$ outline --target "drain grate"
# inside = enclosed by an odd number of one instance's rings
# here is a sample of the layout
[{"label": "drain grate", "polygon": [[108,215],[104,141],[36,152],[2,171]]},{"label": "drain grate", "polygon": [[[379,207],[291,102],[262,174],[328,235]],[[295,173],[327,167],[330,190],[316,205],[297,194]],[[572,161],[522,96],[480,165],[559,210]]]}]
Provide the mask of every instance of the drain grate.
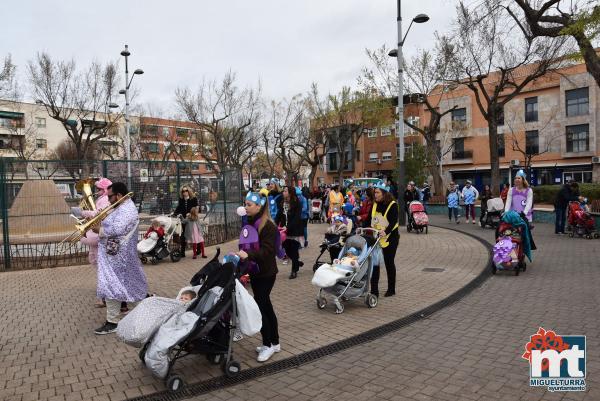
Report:
[{"label": "drain grate", "polygon": [[422,271],[425,272],[443,272],[447,269],[443,268],[423,268]]},{"label": "drain grate", "polygon": [[[477,288],[491,276],[491,269],[492,257],[490,244],[484,240],[466,232],[460,232],[484,244],[490,255],[487,267],[475,278],[463,287],[446,298],[415,313],[343,340],[307,352],[265,365],[241,371],[237,377],[229,378],[222,376],[186,386],[180,392],[174,393],[167,390],[130,399],[130,401],[176,401],[201,395],[230,386],[242,383],[259,377],[274,374],[300,366],[358,345],[372,341],[400,329],[429,316],[438,311],[460,300]],[[450,230],[459,231],[453,229],[443,227]]]}]

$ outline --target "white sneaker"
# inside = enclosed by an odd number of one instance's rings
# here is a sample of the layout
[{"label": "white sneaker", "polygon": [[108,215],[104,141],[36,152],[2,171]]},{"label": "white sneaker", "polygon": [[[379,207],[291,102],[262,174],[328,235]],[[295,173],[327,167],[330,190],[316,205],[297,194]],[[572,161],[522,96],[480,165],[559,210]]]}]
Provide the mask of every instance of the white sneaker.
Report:
[{"label": "white sneaker", "polygon": [[243,339],[244,337],[240,330],[238,329],[237,328],[234,332],[232,340],[234,341],[232,342],[237,342]]},{"label": "white sneaker", "polygon": [[269,347],[266,347],[260,351],[258,356],[257,359],[258,362],[264,362],[271,358],[275,352],[275,348],[273,346]]},{"label": "white sneaker", "polygon": [[263,345],[258,347],[256,347],[256,352],[259,353],[268,348],[273,348],[275,353],[277,353],[281,351],[281,347],[280,344],[279,344],[268,347]]}]

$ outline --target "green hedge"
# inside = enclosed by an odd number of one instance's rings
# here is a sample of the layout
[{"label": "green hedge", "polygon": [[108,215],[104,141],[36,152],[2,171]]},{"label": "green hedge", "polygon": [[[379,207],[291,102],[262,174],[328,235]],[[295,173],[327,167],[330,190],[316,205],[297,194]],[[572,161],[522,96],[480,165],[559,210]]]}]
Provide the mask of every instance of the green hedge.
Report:
[{"label": "green hedge", "polygon": [[[563,186],[561,185],[543,185],[534,187],[534,199],[535,203],[540,203],[553,204],[557,194]],[[600,199],[600,184],[591,184],[579,184],[579,187],[581,195],[588,198],[590,202],[594,200]]]}]

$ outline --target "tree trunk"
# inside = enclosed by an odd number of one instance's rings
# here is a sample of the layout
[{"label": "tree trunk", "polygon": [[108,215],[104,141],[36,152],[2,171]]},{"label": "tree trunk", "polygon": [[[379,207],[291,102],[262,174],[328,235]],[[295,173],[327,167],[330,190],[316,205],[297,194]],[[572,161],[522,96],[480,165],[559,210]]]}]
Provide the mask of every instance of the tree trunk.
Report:
[{"label": "tree trunk", "polygon": [[440,195],[444,194],[443,188],[443,179],[441,175],[440,170],[438,165],[431,165],[429,168],[430,174],[431,174],[433,178],[434,188],[434,194],[436,195]]},{"label": "tree trunk", "polygon": [[499,195],[500,191],[500,187],[501,181],[499,161],[498,148],[498,137],[496,117],[495,115],[490,114],[488,125],[489,146],[490,152],[491,180],[491,190],[494,195]]}]

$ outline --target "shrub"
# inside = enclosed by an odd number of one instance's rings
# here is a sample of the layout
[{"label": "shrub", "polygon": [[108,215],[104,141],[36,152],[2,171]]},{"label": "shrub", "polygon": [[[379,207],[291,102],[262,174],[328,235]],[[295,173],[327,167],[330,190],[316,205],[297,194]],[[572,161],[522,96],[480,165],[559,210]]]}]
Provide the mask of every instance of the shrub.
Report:
[{"label": "shrub", "polygon": [[[544,185],[540,186],[533,187],[534,191],[534,200],[535,204],[540,203],[553,204],[557,194],[563,186],[561,185]],[[583,196],[588,198],[591,203],[592,200],[596,200],[600,199],[600,184],[591,184],[587,183],[585,184],[579,184],[580,194]]]}]

